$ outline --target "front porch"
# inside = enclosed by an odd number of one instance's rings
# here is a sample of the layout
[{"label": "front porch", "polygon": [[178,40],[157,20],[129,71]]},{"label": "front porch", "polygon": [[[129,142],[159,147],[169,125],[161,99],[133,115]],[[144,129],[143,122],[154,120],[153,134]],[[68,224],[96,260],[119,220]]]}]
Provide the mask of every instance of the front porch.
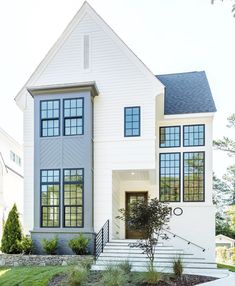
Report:
[{"label": "front porch", "polygon": [[140,199],[147,199],[148,197],[152,198],[157,196],[156,175],[156,170],[147,169],[149,170],[116,170],[112,172],[112,220],[110,223],[111,239],[139,239],[138,234],[133,232],[129,232],[124,222],[116,218],[120,214],[118,209],[127,209],[129,205],[134,201]]}]

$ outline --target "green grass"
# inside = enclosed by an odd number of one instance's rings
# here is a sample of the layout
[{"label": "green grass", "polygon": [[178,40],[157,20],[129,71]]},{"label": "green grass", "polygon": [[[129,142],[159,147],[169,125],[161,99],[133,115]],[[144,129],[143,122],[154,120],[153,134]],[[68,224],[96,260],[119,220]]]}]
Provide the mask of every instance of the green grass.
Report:
[{"label": "green grass", "polygon": [[0,285],[3,286],[46,286],[48,283],[55,275],[63,273],[67,273],[69,271],[70,267],[62,266],[47,266],[43,267],[0,267]]},{"label": "green grass", "polygon": [[218,269],[219,268],[223,268],[227,269],[232,272],[235,272],[235,266],[221,264],[217,264]]}]

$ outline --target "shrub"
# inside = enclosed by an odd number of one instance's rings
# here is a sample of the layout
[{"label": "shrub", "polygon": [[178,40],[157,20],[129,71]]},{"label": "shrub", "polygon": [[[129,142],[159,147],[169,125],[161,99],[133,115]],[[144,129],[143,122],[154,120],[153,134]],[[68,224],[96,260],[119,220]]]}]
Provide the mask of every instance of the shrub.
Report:
[{"label": "shrub", "polygon": [[44,250],[46,253],[47,254],[51,255],[55,255],[57,250],[58,244],[58,238],[57,236],[51,239],[43,239],[42,242],[42,246]]},{"label": "shrub", "polygon": [[124,286],[128,281],[128,277],[120,267],[112,265],[111,265],[106,268],[106,270],[102,273],[101,284],[101,285],[108,286]]},{"label": "shrub", "polygon": [[3,234],[1,242],[1,251],[5,253],[12,254],[16,254],[21,253],[21,249],[22,231],[21,226],[19,220],[19,214],[17,208],[15,203],[9,213],[7,220],[4,226]]},{"label": "shrub", "polygon": [[79,236],[70,240],[68,244],[69,246],[75,254],[80,255],[88,254],[87,253],[87,248],[89,241],[88,237],[87,239],[83,234],[80,234]]},{"label": "shrub", "polygon": [[136,281],[139,283],[146,283],[148,285],[154,285],[160,282],[166,281],[166,275],[165,277],[163,273],[157,271],[152,265],[153,264],[149,264],[149,265],[146,272],[139,273],[136,277]]},{"label": "shrub", "polygon": [[227,260],[227,251],[226,247],[217,247],[216,250],[217,260],[220,262],[226,262]]},{"label": "shrub", "polygon": [[179,258],[174,259],[173,264],[173,269],[174,273],[177,278],[181,278],[183,273],[183,263],[181,257],[177,257]]},{"label": "shrub", "polygon": [[21,243],[21,247],[22,253],[27,255],[28,254],[32,254],[33,250],[33,242],[31,238],[27,236],[25,237],[23,237]]},{"label": "shrub", "polygon": [[79,286],[84,285],[87,280],[88,276],[88,270],[86,268],[79,266],[81,267],[77,266],[70,271],[68,281],[68,286]]},{"label": "shrub", "polygon": [[128,274],[130,273],[132,268],[132,264],[127,260],[126,261],[119,263],[118,266],[124,273]]}]

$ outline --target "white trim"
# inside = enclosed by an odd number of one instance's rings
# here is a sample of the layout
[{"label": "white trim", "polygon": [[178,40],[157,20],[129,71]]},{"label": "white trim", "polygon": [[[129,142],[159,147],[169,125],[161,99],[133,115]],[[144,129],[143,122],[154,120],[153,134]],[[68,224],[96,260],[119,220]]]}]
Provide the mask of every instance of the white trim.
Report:
[{"label": "white trim", "polygon": [[195,118],[210,117],[214,117],[215,113],[216,112],[209,112],[205,113],[194,113],[180,114],[164,115],[164,120],[180,119],[189,118]]}]

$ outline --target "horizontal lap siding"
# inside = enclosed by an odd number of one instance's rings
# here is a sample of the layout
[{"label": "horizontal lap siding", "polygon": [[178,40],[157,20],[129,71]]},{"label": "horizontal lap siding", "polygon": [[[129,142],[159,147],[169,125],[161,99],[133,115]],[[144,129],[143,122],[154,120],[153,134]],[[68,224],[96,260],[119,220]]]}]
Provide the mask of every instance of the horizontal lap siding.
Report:
[{"label": "horizontal lap siding", "polygon": [[[45,68],[39,77],[30,84],[37,86],[42,85],[72,83],[76,82],[95,81],[100,93],[94,100],[94,163],[95,167],[94,174],[94,182],[95,186],[94,195],[95,214],[94,221],[97,228],[103,224],[105,220],[112,217],[112,170],[117,168],[121,169],[134,168],[154,168],[155,164],[155,96],[162,92],[162,86],[157,84],[157,80],[153,79],[141,64],[133,61],[133,56],[127,56],[128,52],[121,49],[114,39],[105,32],[105,28],[99,25],[90,15],[86,14]],[[134,141],[124,138],[124,106],[141,105],[141,136]],[[30,100],[25,115],[25,143],[30,145],[33,138],[33,119],[32,100]],[[30,162],[30,167],[26,171],[26,178],[25,189],[26,197],[28,196],[26,207],[31,208],[31,203],[33,186],[33,168]],[[89,71],[83,69],[83,35],[89,35],[91,42],[90,48],[91,52]],[[33,152],[25,147],[25,154],[27,153],[28,161],[33,160]],[[33,213],[31,209],[26,213]]]}]

